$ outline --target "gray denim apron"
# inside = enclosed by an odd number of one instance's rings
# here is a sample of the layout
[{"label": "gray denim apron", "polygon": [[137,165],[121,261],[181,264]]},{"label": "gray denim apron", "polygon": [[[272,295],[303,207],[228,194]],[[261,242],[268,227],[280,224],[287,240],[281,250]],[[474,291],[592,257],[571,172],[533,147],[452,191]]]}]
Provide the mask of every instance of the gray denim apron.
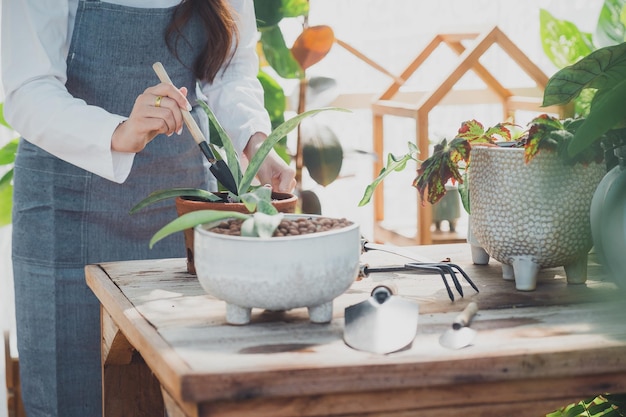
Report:
[{"label": "gray denim apron", "polygon": [[[85,284],[84,265],[98,262],[185,256],[182,233],[159,243],[151,251],[147,245],[153,233],[177,215],[172,203],[159,205],[131,216],[127,213],[131,207],[154,190],[172,187],[207,187],[213,183],[197,146],[184,128],[184,135],[158,136],[141,152],[136,155],[130,177],[122,184],[116,184],[65,162],[24,140],[20,144],[15,165],[13,229],[13,257],[18,345],[24,401],[28,417],[101,417],[101,387],[99,303]],[[187,86],[190,102],[194,104],[196,81],[190,69],[198,51],[203,45],[203,32],[199,19],[192,19],[185,32],[186,40],[177,42],[179,60],[170,53],[164,41],[164,32],[175,8],[159,9],[132,8],[91,0],[81,1],[78,7],[74,32],[67,60],[68,74],[67,88],[72,95],[116,114],[129,115],[137,96],[150,86],[159,83],[151,64],[161,60],[177,87]],[[207,120],[196,108],[194,114],[206,133]]]}]

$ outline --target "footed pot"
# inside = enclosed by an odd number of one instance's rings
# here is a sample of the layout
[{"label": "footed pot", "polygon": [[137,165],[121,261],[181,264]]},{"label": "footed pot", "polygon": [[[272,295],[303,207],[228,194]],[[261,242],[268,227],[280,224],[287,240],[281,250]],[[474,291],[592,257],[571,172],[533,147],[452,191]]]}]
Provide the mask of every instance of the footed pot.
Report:
[{"label": "footed pot", "polygon": [[[195,262],[198,280],[206,292],[226,302],[226,321],[230,324],[247,324],[250,320],[251,308],[279,311],[307,307],[311,321],[317,323],[331,322],[334,298],[346,291],[358,275],[361,248],[359,227],[354,223],[343,228],[303,235],[267,238],[232,236],[208,231],[216,224],[199,225],[195,229]],[[286,214],[287,219],[321,216]]]},{"label": "footed pot", "polygon": [[[179,216],[193,211],[202,210],[210,210],[233,211],[241,213],[250,213],[243,203],[219,202],[206,201],[181,197],[177,197],[175,201],[177,212]],[[272,192],[272,204],[279,212],[288,213],[295,213],[297,202],[297,198],[294,194],[286,193]],[[193,229],[188,229],[184,231],[184,236],[186,251],[187,269],[190,274],[196,274],[194,258],[194,233]],[[214,193],[225,198],[228,193]]]},{"label": "footed pot", "polygon": [[564,266],[568,284],[585,283],[587,276],[587,255],[592,245],[591,229],[589,216],[592,197],[597,186],[606,172],[604,164],[600,163],[565,165],[554,152],[541,151],[527,165],[524,161],[524,148],[473,147],[469,175],[471,206],[470,227],[478,243],[492,257],[503,264],[503,279],[515,279],[516,289],[529,292],[536,288],[537,276],[539,269]]}]

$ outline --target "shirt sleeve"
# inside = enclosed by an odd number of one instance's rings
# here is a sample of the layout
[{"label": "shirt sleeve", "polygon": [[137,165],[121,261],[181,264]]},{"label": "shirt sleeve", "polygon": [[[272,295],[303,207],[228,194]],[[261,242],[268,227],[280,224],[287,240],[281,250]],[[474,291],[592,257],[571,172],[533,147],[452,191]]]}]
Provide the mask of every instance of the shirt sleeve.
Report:
[{"label": "shirt sleeve", "polygon": [[71,36],[70,29],[75,10],[71,10],[68,0],[2,0],[1,43],[2,78],[5,96],[4,110],[6,120],[25,139],[61,159],[107,179],[121,183],[129,176],[135,154],[111,151],[111,138],[114,130],[126,117],[112,114],[99,107],[87,105],[84,101],[71,96],[65,87],[66,79],[66,60]]},{"label": "shirt sleeve", "polygon": [[239,35],[239,43],[233,58],[228,66],[218,74],[212,84],[202,83],[202,92],[206,96],[208,105],[214,112],[218,120],[233,142],[235,148],[238,152],[242,152],[251,136],[258,131],[268,135],[271,131],[271,122],[268,114],[264,107],[263,89],[257,78],[259,67],[259,61],[256,53],[257,33],[253,0],[231,0],[231,4],[235,10],[238,23]]}]

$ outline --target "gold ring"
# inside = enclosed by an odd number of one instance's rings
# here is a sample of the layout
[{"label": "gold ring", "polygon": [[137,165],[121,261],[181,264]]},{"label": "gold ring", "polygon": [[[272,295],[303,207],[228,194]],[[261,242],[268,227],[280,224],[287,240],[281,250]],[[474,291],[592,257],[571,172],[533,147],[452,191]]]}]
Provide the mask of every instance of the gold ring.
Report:
[{"label": "gold ring", "polygon": [[160,108],[161,104],[162,96],[157,96],[155,102],[154,106],[158,108],[159,106]]}]

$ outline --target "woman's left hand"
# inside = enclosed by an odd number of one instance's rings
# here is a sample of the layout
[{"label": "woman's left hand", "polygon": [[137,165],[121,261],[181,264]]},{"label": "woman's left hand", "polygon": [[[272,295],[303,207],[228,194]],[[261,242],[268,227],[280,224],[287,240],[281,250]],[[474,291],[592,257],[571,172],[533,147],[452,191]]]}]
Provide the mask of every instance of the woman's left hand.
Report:
[{"label": "woman's left hand", "polygon": [[[289,193],[293,191],[296,185],[295,174],[295,170],[290,166],[273,150],[267,156],[257,174],[258,179],[263,185],[267,184],[271,186],[274,191],[281,192],[285,192]],[[250,159],[254,155],[265,139],[266,135],[259,133],[255,133],[250,139],[244,151],[245,155]]]}]

